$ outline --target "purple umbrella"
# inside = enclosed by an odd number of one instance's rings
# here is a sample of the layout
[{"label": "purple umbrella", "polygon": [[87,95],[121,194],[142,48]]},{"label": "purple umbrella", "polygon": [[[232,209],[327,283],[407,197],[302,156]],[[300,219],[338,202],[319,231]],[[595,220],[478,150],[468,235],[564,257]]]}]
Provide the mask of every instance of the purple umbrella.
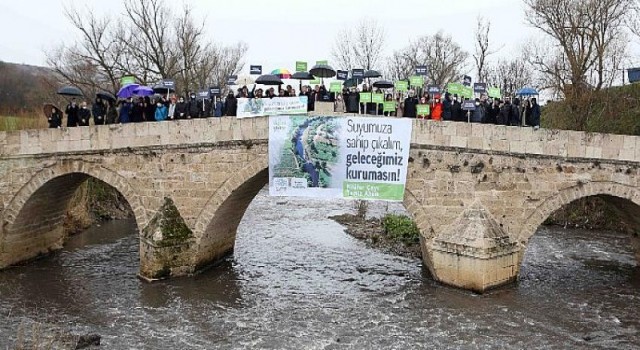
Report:
[{"label": "purple umbrella", "polygon": [[136,89],[140,87],[140,85],[136,84],[130,84],[123,87],[118,91],[117,96],[119,98],[125,99],[133,96]]},{"label": "purple umbrella", "polygon": [[133,90],[133,94],[137,96],[143,97],[146,96],[150,96],[154,95],[155,92],[154,92],[153,88],[146,86],[140,86]]}]

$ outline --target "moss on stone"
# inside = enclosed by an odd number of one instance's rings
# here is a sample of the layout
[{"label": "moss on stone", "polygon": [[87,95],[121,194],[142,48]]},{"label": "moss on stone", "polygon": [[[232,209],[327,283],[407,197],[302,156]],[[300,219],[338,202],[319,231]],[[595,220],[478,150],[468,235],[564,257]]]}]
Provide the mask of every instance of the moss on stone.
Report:
[{"label": "moss on stone", "polygon": [[163,204],[146,229],[145,236],[153,236],[158,230],[161,234],[162,239],[154,242],[161,247],[167,247],[188,244],[190,240],[193,236],[193,232],[189,228],[180,214],[173,201],[166,196]]}]

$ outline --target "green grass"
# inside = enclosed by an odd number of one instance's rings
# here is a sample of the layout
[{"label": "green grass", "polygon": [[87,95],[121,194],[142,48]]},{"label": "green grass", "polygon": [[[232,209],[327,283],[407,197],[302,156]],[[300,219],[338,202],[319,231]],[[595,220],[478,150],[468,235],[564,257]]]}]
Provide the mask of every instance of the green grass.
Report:
[{"label": "green grass", "polygon": [[30,129],[38,129],[47,128],[48,124],[46,119],[44,116],[30,115],[25,115],[23,116],[0,116],[0,131],[12,131]]},{"label": "green grass", "polygon": [[615,87],[598,91],[584,91],[575,98],[557,102],[552,102],[543,108],[542,115],[542,126],[546,128],[620,134],[640,135],[640,84],[633,84],[620,87]]}]

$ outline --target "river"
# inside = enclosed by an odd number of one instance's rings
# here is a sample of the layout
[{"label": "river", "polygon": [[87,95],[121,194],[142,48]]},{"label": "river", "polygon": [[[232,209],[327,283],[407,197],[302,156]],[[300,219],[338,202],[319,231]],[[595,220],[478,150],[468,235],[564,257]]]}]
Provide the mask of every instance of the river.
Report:
[{"label": "river", "polygon": [[[640,273],[625,236],[616,233],[572,230],[550,227],[541,228],[530,243],[519,284],[480,295],[446,287],[433,282],[417,260],[383,254],[348,236],[340,225],[327,218],[352,209],[349,201],[270,198],[263,190],[249,208],[239,229],[234,257],[222,265],[197,276],[150,284],[138,281],[138,243],[134,224],[129,221],[108,223],[71,238],[64,250],[42,260],[0,272],[0,349],[12,349],[22,336],[29,338],[34,333],[46,340],[57,333],[101,334],[104,349],[492,349],[498,348],[517,349],[636,349],[640,347]],[[375,205],[375,211],[403,211],[402,206]]]}]

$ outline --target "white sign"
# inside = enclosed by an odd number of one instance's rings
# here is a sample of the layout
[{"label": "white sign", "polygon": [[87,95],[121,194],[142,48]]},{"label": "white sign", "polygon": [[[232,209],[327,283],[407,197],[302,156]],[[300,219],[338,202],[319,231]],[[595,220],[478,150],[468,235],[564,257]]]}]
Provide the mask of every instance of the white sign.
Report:
[{"label": "white sign", "polygon": [[263,98],[258,99],[238,98],[237,118],[278,115],[307,114],[307,102],[308,100],[306,96],[301,96],[299,97],[285,97]]}]

